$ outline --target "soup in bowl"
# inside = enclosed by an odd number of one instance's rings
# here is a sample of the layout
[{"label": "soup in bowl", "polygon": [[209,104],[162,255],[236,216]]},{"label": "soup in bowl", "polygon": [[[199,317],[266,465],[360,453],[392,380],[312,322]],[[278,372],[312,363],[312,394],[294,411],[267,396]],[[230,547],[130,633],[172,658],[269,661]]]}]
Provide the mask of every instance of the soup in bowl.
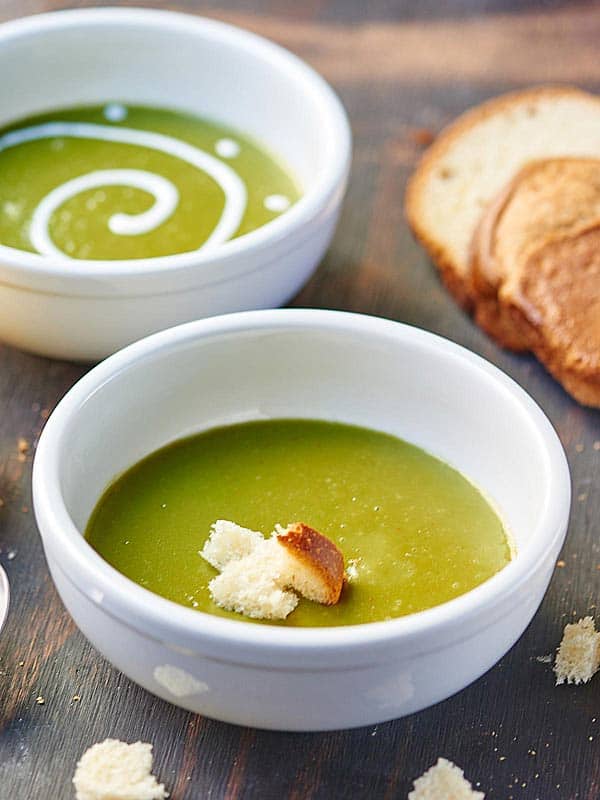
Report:
[{"label": "soup in bowl", "polygon": [[[410,713],[457,692],[492,666],[520,636],[543,599],[566,529],[570,498],[569,474],[562,448],[548,420],[525,392],[493,366],[453,343],[399,323],[341,312],[290,310],[243,313],[196,322],[154,335],[123,350],[91,371],[62,400],[42,433],[34,467],[34,506],[50,570],[63,601],[84,633],[113,664],[153,693],[196,712],[231,722],[285,730],[321,730],[369,724]],[[272,528],[302,519],[336,544],[345,559],[346,579],[338,604],[322,605],[303,598],[284,621],[259,623],[212,603],[208,587],[216,572],[200,555],[212,522],[226,518],[268,536]]]},{"label": "soup in bowl", "polygon": [[326,82],[293,54],[259,36],[213,20],[159,10],[102,8],[58,11],[0,25],[0,73],[12,76],[0,85],[0,336],[7,343],[49,356],[79,360],[97,360],[150,333],[180,323],[215,314],[281,305],[296,293],[317,266],[333,237],[345,190],[351,155],[350,127],[343,106]]}]

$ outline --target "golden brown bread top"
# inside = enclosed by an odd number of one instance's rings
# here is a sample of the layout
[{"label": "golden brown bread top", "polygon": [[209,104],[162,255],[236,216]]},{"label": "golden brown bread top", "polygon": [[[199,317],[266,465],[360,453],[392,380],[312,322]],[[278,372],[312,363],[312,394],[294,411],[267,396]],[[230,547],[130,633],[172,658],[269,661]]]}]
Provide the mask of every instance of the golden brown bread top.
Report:
[{"label": "golden brown bread top", "polygon": [[475,306],[475,316],[478,323],[503,346],[518,351],[532,348],[528,326],[520,324],[519,317],[509,312],[512,296],[529,253],[536,249],[545,241],[580,231],[600,220],[600,159],[567,157],[534,161],[523,168],[487,208],[473,237],[471,249],[471,290]]},{"label": "golden brown bread top", "polygon": [[315,600],[328,605],[332,605],[338,602],[342,590],[344,578],[344,559],[342,553],[332,541],[314,529],[302,522],[297,522],[288,526],[286,530],[278,534],[278,542],[285,548],[289,555],[296,559],[307,569],[311,572],[315,583],[316,593]]},{"label": "golden brown bread top", "polygon": [[522,257],[548,237],[560,236],[579,231],[600,220],[600,159],[586,158],[556,158],[531,162],[520,171],[484,213],[474,239],[475,258],[473,276],[476,293],[493,293],[517,276]]},{"label": "golden brown bread top", "polygon": [[543,360],[551,359],[553,368],[572,371],[596,381],[600,380],[600,224],[574,235],[569,235],[545,243],[528,257],[512,297],[512,302],[539,333],[540,341],[537,347]]}]

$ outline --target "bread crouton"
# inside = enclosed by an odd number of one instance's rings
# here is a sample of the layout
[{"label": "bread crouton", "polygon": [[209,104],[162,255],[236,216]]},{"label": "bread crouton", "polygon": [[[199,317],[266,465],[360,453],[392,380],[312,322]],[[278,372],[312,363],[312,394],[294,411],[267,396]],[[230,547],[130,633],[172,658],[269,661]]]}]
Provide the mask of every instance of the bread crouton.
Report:
[{"label": "bread crouton", "polygon": [[328,605],[334,604],[339,600],[344,580],[344,561],[342,553],[329,539],[304,523],[294,523],[284,528],[278,524],[271,538],[265,539],[262,534],[239,526],[232,522],[221,520],[212,525],[210,536],[200,554],[221,573],[209,582],[209,591],[214,602],[221,607],[252,618],[269,619],[285,619],[298,604],[298,594],[312,601]]},{"label": "bread crouton", "polygon": [[342,591],[344,576],[344,559],[342,554],[332,541],[304,523],[300,522],[288,525],[285,529],[276,525],[276,539],[286,552],[287,578],[289,585],[307,599],[326,605],[332,605],[338,602]]},{"label": "bread crouton", "polygon": [[579,684],[588,682],[600,667],[600,633],[596,632],[594,621],[592,617],[588,616],[575,623],[566,625],[564,631],[562,640],[558,650],[554,666],[554,671],[556,675],[556,684],[571,683]]},{"label": "bread crouton", "polygon": [[408,800],[484,800],[485,793],[473,790],[471,785],[464,777],[463,770],[444,758],[438,758],[437,763],[424,773],[421,777],[414,781],[414,789],[408,794]]},{"label": "bread crouton", "polygon": [[228,561],[219,575],[210,581],[209,588],[213,601],[221,607],[256,619],[285,619],[295,608],[298,602],[298,596],[292,591],[287,590],[288,583],[284,565],[283,553],[274,538],[265,539],[261,536],[261,541],[249,554],[242,558]]},{"label": "bread crouton", "polygon": [[107,739],[90,747],[83,755],[77,765],[73,781],[75,787],[77,800],[162,800],[168,796],[163,784],[159,784],[152,774],[152,745],[140,741],[130,744],[114,739]]},{"label": "bread crouton", "polygon": [[209,563],[221,572],[229,561],[240,559],[250,554],[255,547],[265,539],[261,533],[242,527],[233,522],[226,520],[217,520],[211,527],[211,532],[200,554]]}]

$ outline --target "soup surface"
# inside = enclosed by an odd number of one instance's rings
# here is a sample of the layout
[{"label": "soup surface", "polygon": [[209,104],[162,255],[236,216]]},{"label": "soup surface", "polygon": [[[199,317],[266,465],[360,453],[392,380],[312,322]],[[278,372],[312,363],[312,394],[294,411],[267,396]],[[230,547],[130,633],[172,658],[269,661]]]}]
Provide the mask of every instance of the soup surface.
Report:
[{"label": "soup surface", "polygon": [[477,489],[457,471],[421,449],[392,436],[354,426],[311,420],[277,420],[246,423],[216,429],[176,442],[148,456],[117,479],[101,497],[87,526],[86,537],[94,548],[119,571],[151,591],[189,607],[225,617],[246,619],[213,604],[207,585],[217,573],[199,554],[214,520],[225,518],[269,535],[277,522],[305,521],[333,540],[343,552],[350,578],[337,605],[326,607],[303,599],[283,624],[302,626],[344,625],[390,619],[426,609],[462,594],[486,580],[508,563],[511,556],[507,535],[497,514]]},{"label": "soup surface", "polygon": [[17,249],[78,259],[131,259],[169,255],[211,247],[253,230],[279,216],[301,196],[298,186],[286,168],[257,143],[239,132],[195,116],[174,111],[109,103],[103,106],[68,109],[23,120],[0,131],[0,244]]}]

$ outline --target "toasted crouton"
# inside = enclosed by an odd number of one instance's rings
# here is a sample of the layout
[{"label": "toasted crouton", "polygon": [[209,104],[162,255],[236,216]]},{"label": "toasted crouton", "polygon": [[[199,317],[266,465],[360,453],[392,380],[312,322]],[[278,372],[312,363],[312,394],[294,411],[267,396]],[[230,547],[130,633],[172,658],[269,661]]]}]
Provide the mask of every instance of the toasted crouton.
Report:
[{"label": "toasted crouton", "polygon": [[344,577],[344,559],[342,554],[333,542],[314,529],[301,522],[288,525],[285,529],[276,525],[276,540],[284,549],[287,555],[288,581],[290,586],[308,599],[326,605],[332,605],[338,602],[342,590]]},{"label": "toasted crouton", "polygon": [[428,770],[414,782],[414,789],[408,794],[408,800],[484,800],[485,793],[473,790],[471,785],[464,777],[463,770],[444,758],[439,758],[436,764]]},{"label": "toasted crouton", "polygon": [[593,618],[588,616],[575,623],[566,625],[564,631],[562,640],[557,653],[554,668],[556,676],[556,684],[571,683],[579,684],[588,682],[600,667],[600,633],[596,632]]},{"label": "toasted crouton", "polygon": [[214,602],[221,607],[252,618],[269,619],[285,619],[298,604],[298,593],[310,600],[331,606],[339,600],[344,578],[344,562],[342,554],[332,542],[317,531],[302,523],[295,523],[284,529],[278,525],[271,538],[265,539],[261,533],[242,528],[233,522],[219,520],[212,526],[210,535],[200,555],[221,572],[209,584],[209,591]]}]

